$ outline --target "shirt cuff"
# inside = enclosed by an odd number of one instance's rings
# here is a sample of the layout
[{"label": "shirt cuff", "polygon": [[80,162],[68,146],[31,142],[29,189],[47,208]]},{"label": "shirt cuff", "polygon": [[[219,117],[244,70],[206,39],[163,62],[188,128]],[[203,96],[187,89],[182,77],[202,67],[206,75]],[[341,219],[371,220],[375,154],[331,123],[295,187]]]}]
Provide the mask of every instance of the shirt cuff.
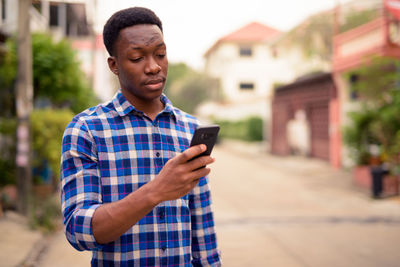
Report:
[{"label": "shirt cuff", "polygon": [[91,206],[85,208],[85,207],[80,208],[73,216],[68,224],[66,228],[66,234],[69,241],[76,249],[81,250],[96,250],[103,245],[98,244],[95,239],[93,234],[92,221],[93,215],[95,211],[101,204],[96,204]]}]

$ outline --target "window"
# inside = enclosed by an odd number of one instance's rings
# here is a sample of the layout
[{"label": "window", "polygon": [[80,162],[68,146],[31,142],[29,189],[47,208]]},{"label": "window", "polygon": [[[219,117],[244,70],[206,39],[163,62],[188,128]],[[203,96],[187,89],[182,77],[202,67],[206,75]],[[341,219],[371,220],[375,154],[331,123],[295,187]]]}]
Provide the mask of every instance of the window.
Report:
[{"label": "window", "polygon": [[1,19],[2,21],[6,20],[6,0],[1,0],[1,7],[0,5],[1,11]]},{"label": "window", "polygon": [[350,99],[353,100],[357,100],[359,97],[358,93],[355,89],[355,87],[357,83],[359,80],[359,76],[356,74],[351,74],[349,78],[350,86]]},{"label": "window", "polygon": [[278,51],[277,47],[271,47],[271,53],[273,58],[277,58],[278,56]]},{"label": "window", "polygon": [[254,83],[240,83],[239,88],[241,89],[239,90],[245,91],[249,91],[254,90]]},{"label": "window", "polygon": [[90,34],[90,30],[89,26],[87,22],[86,13],[84,4],[66,4],[66,17],[67,21],[66,26],[66,32],[67,36],[87,36]]},{"label": "window", "polygon": [[240,56],[243,57],[251,57],[252,55],[252,47],[248,46],[241,46],[240,49]]},{"label": "window", "polygon": [[49,25],[52,26],[59,26],[59,6],[57,4],[53,3],[51,3],[50,8],[50,14]]}]

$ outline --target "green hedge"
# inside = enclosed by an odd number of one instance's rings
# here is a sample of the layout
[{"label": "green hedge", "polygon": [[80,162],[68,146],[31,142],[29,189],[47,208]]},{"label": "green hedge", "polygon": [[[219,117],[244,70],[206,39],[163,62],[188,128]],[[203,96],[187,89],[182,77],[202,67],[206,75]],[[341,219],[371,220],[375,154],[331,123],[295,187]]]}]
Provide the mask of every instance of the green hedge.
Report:
[{"label": "green hedge", "polygon": [[234,121],[224,120],[219,120],[217,119],[213,122],[217,124],[221,127],[219,137],[222,139],[226,138],[243,140],[244,141],[263,141],[263,120],[259,117],[253,117],[249,117],[245,119],[241,120]]},{"label": "green hedge", "polygon": [[32,147],[34,155],[33,160],[33,167],[38,168],[46,161],[49,166],[54,177],[57,181],[59,180],[60,160],[62,141],[62,137],[65,129],[68,124],[73,118],[73,113],[69,110],[39,109],[34,111],[31,115],[32,135]]},{"label": "green hedge", "polygon": [[11,184],[16,184],[16,167],[15,163],[16,143],[16,136],[15,134],[17,122],[16,119],[10,118],[0,118],[0,137],[2,141],[0,153],[0,186]]}]

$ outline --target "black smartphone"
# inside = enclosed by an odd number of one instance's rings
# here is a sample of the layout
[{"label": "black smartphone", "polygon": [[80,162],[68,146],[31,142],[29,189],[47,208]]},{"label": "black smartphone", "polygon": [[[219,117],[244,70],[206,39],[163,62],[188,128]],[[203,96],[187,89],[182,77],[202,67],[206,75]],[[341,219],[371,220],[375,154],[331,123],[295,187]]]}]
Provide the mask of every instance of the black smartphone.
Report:
[{"label": "black smartphone", "polygon": [[201,144],[205,144],[207,147],[206,151],[195,157],[192,160],[198,157],[206,155],[210,155],[214,146],[217,141],[218,133],[220,129],[221,128],[217,125],[211,125],[207,126],[199,126],[195,131],[191,141],[190,146],[193,146]]}]

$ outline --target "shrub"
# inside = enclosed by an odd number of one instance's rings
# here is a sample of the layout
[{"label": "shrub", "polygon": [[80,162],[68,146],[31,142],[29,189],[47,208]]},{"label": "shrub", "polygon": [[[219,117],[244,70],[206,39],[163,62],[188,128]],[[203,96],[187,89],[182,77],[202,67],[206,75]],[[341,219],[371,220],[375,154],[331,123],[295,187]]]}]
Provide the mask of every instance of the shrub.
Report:
[{"label": "shrub", "polygon": [[251,117],[241,120],[234,121],[224,120],[215,120],[213,121],[221,127],[219,136],[221,139],[226,138],[237,139],[245,141],[263,141],[263,120],[259,117]]},{"label": "shrub", "polygon": [[0,186],[8,184],[16,184],[16,177],[15,154],[16,150],[15,143],[16,135],[15,137],[16,125],[16,119],[8,119],[2,118],[0,121],[0,148],[1,146],[0,155]]},{"label": "shrub", "polygon": [[377,144],[378,142],[374,136],[371,131],[371,127],[373,123],[376,119],[377,114],[370,110],[364,109],[359,111],[350,113],[349,115],[351,122],[351,124],[345,127],[343,133],[343,139],[345,143],[349,148],[351,157],[357,165],[365,165],[369,164],[370,159],[369,146],[372,144]]},{"label": "shrub", "polygon": [[168,73],[168,78],[165,90],[165,92],[175,106],[189,113],[194,113],[199,105],[205,101],[216,100],[222,100],[222,95],[218,80],[201,73],[195,71],[183,63],[178,64],[171,64]]},{"label": "shrub", "polygon": [[59,178],[60,160],[62,140],[63,133],[66,127],[73,117],[73,113],[68,110],[62,110],[42,109],[40,110],[34,110],[31,116],[32,134],[32,147],[34,155],[33,167],[40,168],[44,161],[49,164],[51,171],[58,182]]},{"label": "shrub", "polygon": [[369,63],[362,67],[347,74],[358,77],[352,88],[359,96],[361,108],[350,114],[351,123],[345,130],[344,140],[359,157],[357,164],[361,162],[361,156],[367,155],[369,145],[374,144],[379,146],[381,151],[381,157],[389,166],[392,171],[400,167],[399,151],[400,121],[400,87],[399,83],[400,77],[400,64],[398,59],[376,57],[371,59]]},{"label": "shrub", "polygon": [[51,233],[58,229],[59,224],[61,215],[60,205],[59,201],[58,196],[54,195],[43,199],[37,198],[32,198],[32,208],[31,213],[29,219],[29,223],[32,228],[40,230],[45,233]]},{"label": "shrub", "polygon": [[[43,98],[48,99],[52,105],[58,108],[63,107],[68,107],[76,113],[96,104],[98,101],[93,91],[89,86],[87,81],[80,67],[80,63],[77,58],[76,53],[72,48],[69,42],[65,40],[55,41],[47,34],[37,33],[32,35],[33,82],[34,92],[34,99]],[[11,37],[7,42],[8,51],[0,62],[0,87],[2,92],[12,85],[16,77],[17,64],[16,49],[16,40]],[[8,94],[8,99],[13,97]]]}]

